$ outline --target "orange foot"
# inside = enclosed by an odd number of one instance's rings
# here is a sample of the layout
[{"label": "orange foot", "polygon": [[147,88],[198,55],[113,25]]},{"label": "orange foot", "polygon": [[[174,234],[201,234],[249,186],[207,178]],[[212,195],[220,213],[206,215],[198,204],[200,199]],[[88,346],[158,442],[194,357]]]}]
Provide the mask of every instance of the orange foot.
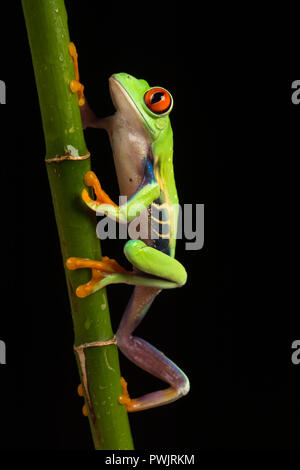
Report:
[{"label": "orange foot", "polygon": [[125,405],[128,412],[130,412],[135,411],[137,400],[135,399],[131,399],[128,392],[127,387],[127,383],[123,377],[121,377],[121,385],[123,390],[123,394],[119,396],[118,400],[120,404],[121,404]]},{"label": "orange foot", "polygon": [[83,92],[84,90],[84,86],[80,82],[79,77],[78,56],[76,48],[74,43],[70,41],[69,48],[69,52],[72,58],[74,66],[75,76],[75,80],[71,80],[70,83],[70,89],[73,93],[77,93],[78,95],[78,102],[79,106],[83,106],[85,104],[85,100]]},{"label": "orange foot", "polygon": [[[84,397],[83,389],[81,383],[80,383],[77,389],[77,392],[80,397]],[[88,409],[86,404],[84,404],[82,408],[82,412],[84,416],[88,416]]]},{"label": "orange foot", "polygon": [[[96,201],[97,203],[102,204],[110,204],[116,207],[117,207],[117,204],[115,204],[101,187],[100,181],[99,180],[96,175],[93,171],[89,171],[85,174],[84,181],[85,185],[91,187],[93,187],[96,197]],[[95,202],[95,201],[90,198],[87,190],[85,188],[82,192],[82,197],[83,201],[87,203],[90,202]]]},{"label": "orange foot", "polygon": [[83,298],[89,295],[93,292],[95,286],[103,279],[107,276],[111,274],[123,273],[132,274],[132,272],[128,271],[124,268],[115,260],[108,257],[103,257],[101,261],[97,261],[89,259],[83,258],[70,257],[66,261],[66,265],[69,270],[74,270],[82,268],[90,268],[92,272],[92,277],[90,281],[85,284],[78,286],[76,290],[76,295],[81,298]]}]

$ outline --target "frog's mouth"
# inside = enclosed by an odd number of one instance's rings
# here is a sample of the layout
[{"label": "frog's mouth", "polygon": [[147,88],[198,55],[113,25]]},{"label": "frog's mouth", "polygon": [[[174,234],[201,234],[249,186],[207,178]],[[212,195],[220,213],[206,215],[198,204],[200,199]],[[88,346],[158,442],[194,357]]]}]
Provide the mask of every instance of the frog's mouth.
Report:
[{"label": "frog's mouth", "polygon": [[113,75],[109,79],[109,86],[111,98],[115,108],[117,112],[120,112],[121,114],[132,128],[137,129],[144,130],[148,136],[152,134],[153,130],[145,119],[142,112],[138,108],[133,100],[130,95],[119,80]]}]

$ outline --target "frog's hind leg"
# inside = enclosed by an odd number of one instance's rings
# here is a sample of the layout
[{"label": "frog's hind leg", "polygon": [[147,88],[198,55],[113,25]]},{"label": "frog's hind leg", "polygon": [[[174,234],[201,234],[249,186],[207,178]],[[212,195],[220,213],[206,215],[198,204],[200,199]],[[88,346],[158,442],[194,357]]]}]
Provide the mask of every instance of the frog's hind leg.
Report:
[{"label": "frog's hind leg", "polygon": [[[153,287],[168,288],[174,288],[182,286],[186,283],[187,275],[185,268],[180,262],[166,254],[152,247],[147,245],[142,240],[130,240],[125,244],[124,251],[125,255],[134,267],[152,281],[151,286]],[[146,286],[151,284],[142,284]]]},{"label": "frog's hind leg", "polygon": [[126,357],[139,367],[169,384],[169,388],[144,395],[138,398],[131,399],[128,394],[126,382],[123,379],[122,384],[124,392],[119,398],[119,402],[125,405],[128,411],[132,412],[160,406],[174,401],[189,392],[189,381],[185,374],[170,360],[162,353],[147,342],[140,338],[131,335],[144,316],[151,305],[155,297],[159,292],[157,288],[137,286],[134,291],[122,319],[116,335],[118,346]]},{"label": "frog's hind leg", "polygon": [[126,243],[124,251],[127,258],[133,265],[136,271],[128,271],[123,268],[114,260],[105,257],[100,261],[78,258],[68,258],[67,263],[68,269],[90,268],[92,272],[92,279],[86,284],[77,287],[76,293],[80,297],[85,297],[109,284],[120,283],[132,284],[136,286],[122,319],[116,335],[118,345],[122,352],[136,365],[169,384],[169,388],[151,393],[135,399],[129,398],[125,381],[122,382],[124,393],[120,398],[120,403],[125,405],[128,411],[137,411],[159,406],[171,402],[188,393],[189,389],[189,381],[185,374],[171,361],[162,353],[141,338],[135,337],[132,334],[147,312],[157,294],[164,288],[174,288],[182,286],[186,281],[186,272],[183,266],[175,259],[147,245],[140,240],[131,240]]},{"label": "frog's hind leg", "polygon": [[177,260],[153,248],[148,246],[143,242],[139,240],[131,240],[126,243],[124,249],[125,255],[135,268],[133,271],[128,271],[118,264],[115,260],[105,257],[100,261],[93,260],[82,258],[67,258],[66,265],[69,270],[74,270],[84,268],[90,268],[92,272],[92,278],[88,283],[78,286],[76,290],[77,296],[81,298],[85,297],[108,285],[123,283],[136,286],[138,285],[160,289],[170,289],[179,287],[185,284],[187,277],[185,269]]}]

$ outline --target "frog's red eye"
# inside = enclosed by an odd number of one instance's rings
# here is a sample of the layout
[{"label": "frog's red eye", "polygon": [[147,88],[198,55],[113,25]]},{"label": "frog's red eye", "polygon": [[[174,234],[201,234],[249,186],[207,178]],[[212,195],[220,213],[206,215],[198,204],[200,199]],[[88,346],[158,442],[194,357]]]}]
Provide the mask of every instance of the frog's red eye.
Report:
[{"label": "frog's red eye", "polygon": [[144,100],[147,106],[153,113],[158,114],[163,114],[167,112],[171,108],[172,104],[172,100],[171,96],[165,89],[156,87],[157,88],[152,88],[146,92],[144,96]]}]

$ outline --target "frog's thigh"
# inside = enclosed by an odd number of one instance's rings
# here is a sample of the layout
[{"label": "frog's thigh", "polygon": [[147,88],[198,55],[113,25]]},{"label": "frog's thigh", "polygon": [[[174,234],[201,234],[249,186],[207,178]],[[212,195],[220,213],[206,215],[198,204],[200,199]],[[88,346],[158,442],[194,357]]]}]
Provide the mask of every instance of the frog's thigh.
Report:
[{"label": "frog's thigh", "polygon": [[175,259],[160,251],[148,246],[140,240],[130,240],[125,244],[124,251],[125,255],[134,267],[145,273],[165,279],[173,282],[180,286],[185,284],[187,279],[187,274],[185,269],[182,264]]}]

